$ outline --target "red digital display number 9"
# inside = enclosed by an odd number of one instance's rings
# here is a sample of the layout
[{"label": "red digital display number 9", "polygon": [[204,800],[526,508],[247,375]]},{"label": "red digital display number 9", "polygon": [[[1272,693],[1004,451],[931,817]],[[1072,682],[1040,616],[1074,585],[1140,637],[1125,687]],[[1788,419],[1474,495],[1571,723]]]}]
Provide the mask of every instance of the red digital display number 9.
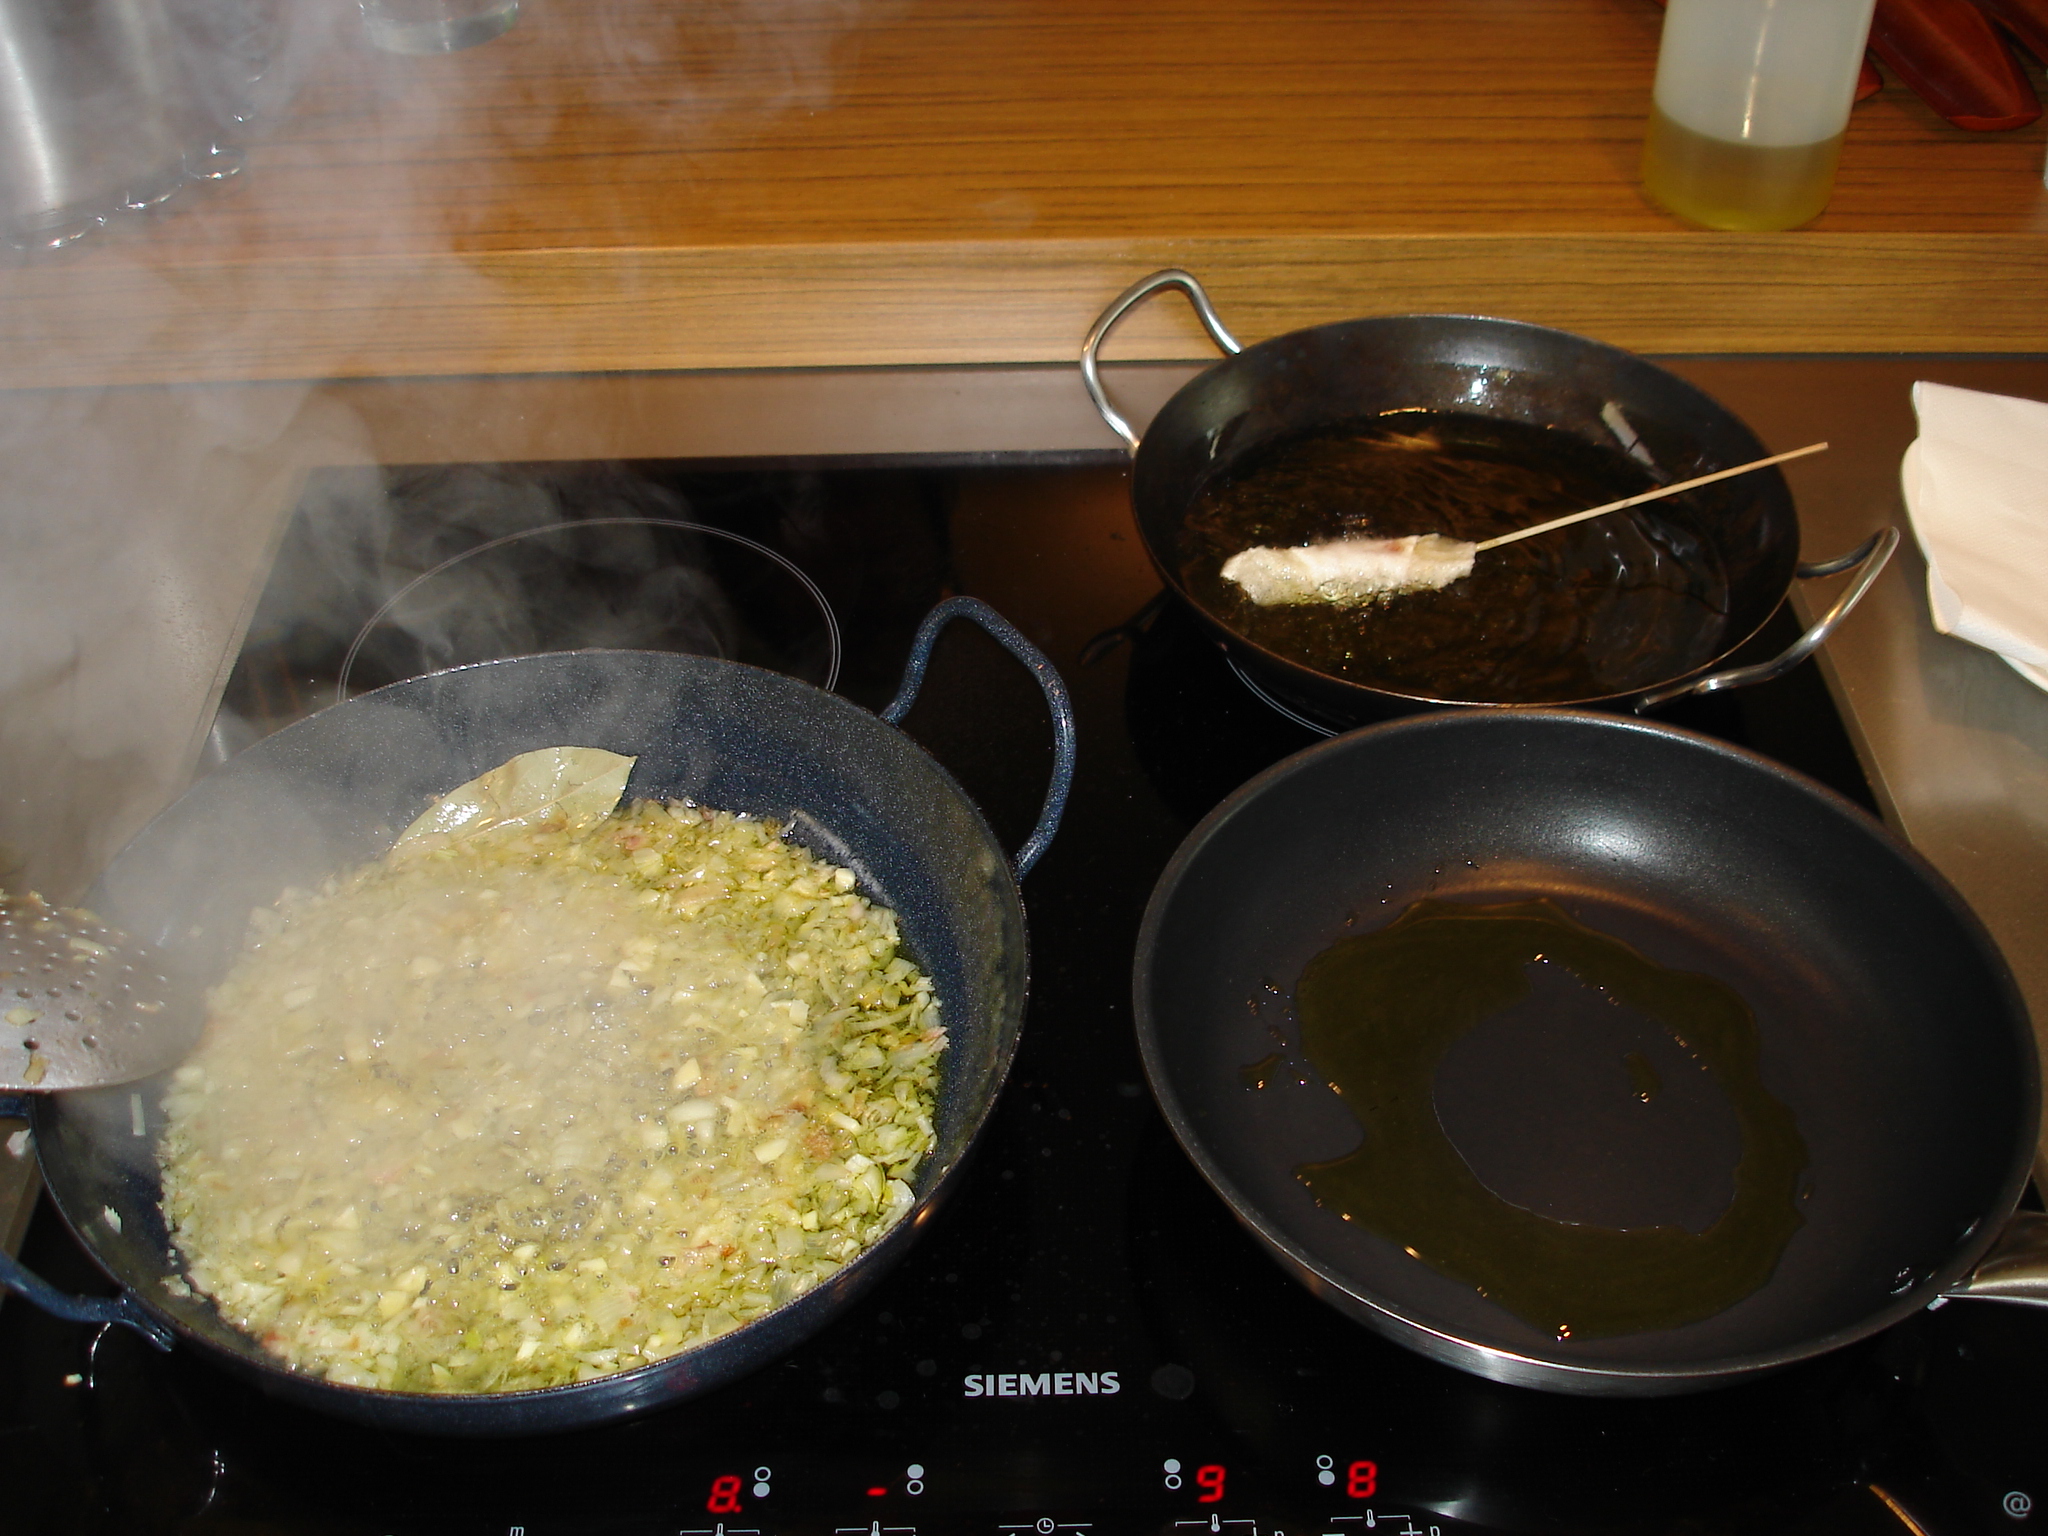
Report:
[{"label": "red digital display number 9", "polygon": [[1194,1476],[1195,1483],[1203,1491],[1197,1495],[1197,1503],[1217,1503],[1225,1497],[1226,1468],[1218,1463],[1197,1467]]},{"label": "red digital display number 9", "polygon": [[1346,1491],[1349,1497],[1359,1499],[1376,1496],[1378,1467],[1374,1461],[1357,1461],[1350,1464],[1347,1471]]},{"label": "red digital display number 9", "polygon": [[737,1475],[722,1475],[714,1478],[706,1504],[707,1511],[716,1514],[735,1514],[741,1512],[739,1496],[744,1481]]}]

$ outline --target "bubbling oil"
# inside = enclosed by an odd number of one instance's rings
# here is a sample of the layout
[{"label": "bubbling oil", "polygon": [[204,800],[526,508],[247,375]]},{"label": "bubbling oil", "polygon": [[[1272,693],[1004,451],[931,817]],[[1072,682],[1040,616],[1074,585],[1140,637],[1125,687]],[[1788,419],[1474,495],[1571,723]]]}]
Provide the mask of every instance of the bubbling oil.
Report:
[{"label": "bubbling oil", "polygon": [[1403,594],[1357,608],[1316,603],[1262,607],[1220,574],[1224,563],[1244,548],[1429,533],[1475,542],[1643,491],[1656,481],[1629,455],[1556,428],[1455,412],[1403,410],[1334,425],[1265,445],[1201,488],[1181,533],[1179,570],[1185,589],[1199,606],[1255,645],[1331,677],[1415,698],[1476,703],[1560,703],[1601,699],[1655,686],[1705,666],[1729,648],[1729,580],[1716,550],[1682,505],[1653,503],[1482,553],[1472,573],[1440,590]]},{"label": "bubbling oil", "polygon": [[1804,145],[1758,145],[1709,136],[1682,125],[1658,109],[1653,114],[1644,147],[1642,173],[1645,190],[1661,206],[1687,220],[1710,228],[1741,231],[1784,230],[1808,223],[1823,211],[1832,191],[1843,135]]}]

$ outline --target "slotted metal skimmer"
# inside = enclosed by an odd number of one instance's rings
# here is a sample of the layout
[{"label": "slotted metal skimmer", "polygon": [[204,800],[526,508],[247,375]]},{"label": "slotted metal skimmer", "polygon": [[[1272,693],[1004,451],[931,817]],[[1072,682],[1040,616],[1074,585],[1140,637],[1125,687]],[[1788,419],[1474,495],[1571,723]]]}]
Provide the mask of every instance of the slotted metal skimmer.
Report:
[{"label": "slotted metal skimmer", "polygon": [[0,1089],[40,1091],[104,1086],[147,1077],[177,1062],[193,1044],[191,1010],[177,1007],[173,982],[150,948],[83,909],[54,907],[33,894],[0,897]]}]

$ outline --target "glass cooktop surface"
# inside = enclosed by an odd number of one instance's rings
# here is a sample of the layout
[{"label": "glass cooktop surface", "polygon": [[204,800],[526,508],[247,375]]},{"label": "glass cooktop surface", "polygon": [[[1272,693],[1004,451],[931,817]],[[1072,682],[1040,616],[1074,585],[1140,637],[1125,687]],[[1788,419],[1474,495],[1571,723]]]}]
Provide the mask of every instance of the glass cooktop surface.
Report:
[{"label": "glass cooktop surface", "polygon": [[[953,591],[983,596],[1043,648],[1074,688],[1081,741],[1074,796],[1056,843],[1025,883],[1033,988],[1023,1042],[995,1116],[964,1175],[900,1265],[823,1330],[755,1374],[705,1395],[598,1428],[491,1441],[403,1435],[330,1418],[267,1397],[187,1344],[161,1355],[131,1332],[60,1323],[13,1299],[0,1312],[0,1527],[27,1532],[773,1536],[1025,1536],[1705,1532],[2025,1532],[2048,1488],[2048,1315],[2006,1305],[1953,1304],[1764,1380],[1685,1397],[1629,1401],[1561,1396],[1485,1381],[1423,1358],[1342,1317],[1282,1272],[1199,1177],[1152,1104],[1131,1029],[1131,960],[1140,914],[1161,868],[1194,823],[1247,777],[1318,738],[1254,698],[1185,613],[1163,605],[1130,518],[1123,469],[1101,464],[670,464],[405,468],[317,477],[286,532],[210,744],[210,762],[330,701],[347,646],[384,600],[453,555],[521,530],[632,516],[706,525],[751,543],[681,527],[573,528],[500,546],[423,583],[360,648],[353,687],[493,654],[600,643],[704,650],[824,681],[835,659],[821,595],[841,632],[836,689],[871,709],[889,699],[918,618]],[[950,768],[1011,848],[1034,820],[1050,762],[1046,712],[1029,677],[979,634],[953,626],[907,728]],[[1753,746],[1869,802],[1838,721],[1810,665],[1773,684],[1670,709],[1666,718]],[[61,1286],[112,1292],[45,1201],[22,1256]],[[753,547],[764,544],[812,578],[816,593]]]}]

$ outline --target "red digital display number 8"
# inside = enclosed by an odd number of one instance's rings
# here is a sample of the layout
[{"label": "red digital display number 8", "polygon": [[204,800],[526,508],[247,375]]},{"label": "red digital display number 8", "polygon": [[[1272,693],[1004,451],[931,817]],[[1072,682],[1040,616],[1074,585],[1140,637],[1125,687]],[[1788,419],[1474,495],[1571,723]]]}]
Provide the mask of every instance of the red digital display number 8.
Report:
[{"label": "red digital display number 8", "polygon": [[739,1496],[744,1481],[737,1475],[722,1475],[714,1478],[706,1504],[706,1511],[717,1514],[735,1514],[741,1511]]},{"label": "red digital display number 8", "polygon": [[1193,1477],[1197,1486],[1203,1490],[1197,1497],[1197,1502],[1214,1503],[1223,1500],[1226,1480],[1226,1468],[1218,1463],[1198,1467]]},{"label": "red digital display number 8", "polygon": [[1378,1466],[1374,1461],[1355,1461],[1348,1466],[1346,1490],[1350,1498],[1369,1498],[1376,1495]]}]

